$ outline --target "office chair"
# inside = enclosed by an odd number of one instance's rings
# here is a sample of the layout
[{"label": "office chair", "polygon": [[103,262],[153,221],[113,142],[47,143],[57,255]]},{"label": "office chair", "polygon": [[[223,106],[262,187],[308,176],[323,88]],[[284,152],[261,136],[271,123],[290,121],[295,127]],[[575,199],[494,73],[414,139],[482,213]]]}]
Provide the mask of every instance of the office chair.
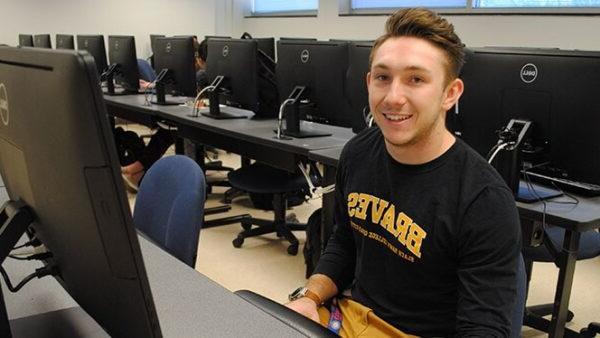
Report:
[{"label": "office chair", "polygon": [[205,197],[205,180],[203,172],[196,162],[186,156],[175,155],[161,158],[147,171],[140,185],[135,204],[133,219],[136,228],[165,250],[194,269],[195,265],[200,230],[202,225]]},{"label": "office chair", "polygon": [[[300,174],[292,174],[259,162],[244,166],[228,174],[229,183],[233,188],[250,193],[263,194],[273,194],[273,202],[274,220],[257,219],[248,214],[208,221],[211,226],[228,224],[240,222],[244,230],[232,242],[235,248],[240,248],[246,238],[276,232],[278,237],[284,237],[290,244],[287,249],[288,254],[297,255],[299,243],[292,231],[298,231],[305,230],[306,224],[296,222],[286,219],[286,211],[288,204],[288,199],[299,194],[308,194],[308,185],[305,178]],[[253,224],[259,227],[252,228]]]},{"label": "office chair", "polygon": [[[564,228],[549,226],[544,229],[543,245],[536,247],[524,247],[523,252],[527,276],[527,290],[530,284],[533,262],[553,262],[557,265],[558,254],[562,249],[565,230]],[[553,304],[545,304],[526,307],[524,316],[523,325],[531,327],[544,332],[549,332],[549,327],[550,321],[542,317],[552,314]],[[577,260],[591,259],[600,256],[600,233],[595,230],[585,232],[581,233],[579,248],[577,255]],[[570,310],[566,321],[571,321],[574,315]]]}]

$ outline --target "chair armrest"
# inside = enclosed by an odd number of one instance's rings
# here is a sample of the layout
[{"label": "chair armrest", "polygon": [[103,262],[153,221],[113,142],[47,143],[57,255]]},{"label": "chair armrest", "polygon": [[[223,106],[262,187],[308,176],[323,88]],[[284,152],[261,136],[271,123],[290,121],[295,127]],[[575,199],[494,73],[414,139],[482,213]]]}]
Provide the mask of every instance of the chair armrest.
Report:
[{"label": "chair armrest", "polygon": [[235,292],[235,294],[260,309],[301,333],[309,337],[339,337],[326,328],[294,311],[284,306],[265,297],[248,290],[240,290]]}]

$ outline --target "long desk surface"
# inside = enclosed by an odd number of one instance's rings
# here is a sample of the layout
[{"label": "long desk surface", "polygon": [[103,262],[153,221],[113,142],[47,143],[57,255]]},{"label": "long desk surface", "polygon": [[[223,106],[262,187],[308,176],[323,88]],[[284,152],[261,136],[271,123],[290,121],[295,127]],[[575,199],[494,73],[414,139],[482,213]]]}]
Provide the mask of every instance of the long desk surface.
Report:
[{"label": "long desk surface", "polygon": [[[149,282],[161,328],[164,337],[306,337],[307,335],[297,330],[212,281],[205,276],[176,259],[140,235],[139,240]],[[17,293],[11,293],[2,283],[2,290],[14,337],[109,337],[98,324],[78,306],[54,278],[45,277],[40,279],[33,279]],[[12,280],[20,280],[41,266],[41,262],[27,261],[19,261],[7,258],[3,265]],[[4,188],[0,188],[0,204],[9,199]]]},{"label": "long desk surface", "polygon": [[[259,119],[253,118],[226,120],[220,120],[200,115],[191,118],[192,110],[189,106],[165,106],[147,105],[142,94],[129,96],[105,96],[105,101],[110,114],[136,121],[152,119],[156,121],[164,121],[177,127],[179,136],[265,162],[280,168],[292,171],[296,171],[296,161],[308,158],[309,151],[342,146],[355,134],[348,128],[343,128],[302,121],[301,128],[308,130],[328,131],[332,136],[307,138],[277,139],[274,130],[277,124],[276,119]],[[252,118],[253,114],[245,110],[228,107],[226,109]],[[209,108],[202,108],[199,113],[207,112]]]}]

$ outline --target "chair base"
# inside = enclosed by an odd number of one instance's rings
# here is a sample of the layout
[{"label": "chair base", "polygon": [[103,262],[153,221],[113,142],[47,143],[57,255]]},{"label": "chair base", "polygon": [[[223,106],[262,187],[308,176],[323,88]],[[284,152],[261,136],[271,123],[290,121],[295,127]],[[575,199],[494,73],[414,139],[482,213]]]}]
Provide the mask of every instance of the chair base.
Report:
[{"label": "chair base", "polygon": [[[543,304],[534,306],[526,307],[523,320],[523,326],[530,327],[540,331],[548,333],[550,330],[550,320],[542,317],[552,314],[552,310],[553,304]],[[576,337],[580,337],[579,333],[570,329],[565,328],[564,335],[565,338]],[[574,316],[573,312],[569,311],[567,317],[567,322],[570,322]]]},{"label": "chair base", "polygon": [[[258,236],[270,233],[276,233],[278,237],[284,237],[290,244],[287,249],[287,254],[294,255],[298,254],[299,242],[298,240],[292,231],[304,231],[307,225],[293,222],[279,222],[249,217],[244,219],[241,223],[244,230],[238,234],[238,236],[232,241],[233,247],[240,248],[243,244],[245,238]],[[252,228],[252,224],[259,227]]]}]

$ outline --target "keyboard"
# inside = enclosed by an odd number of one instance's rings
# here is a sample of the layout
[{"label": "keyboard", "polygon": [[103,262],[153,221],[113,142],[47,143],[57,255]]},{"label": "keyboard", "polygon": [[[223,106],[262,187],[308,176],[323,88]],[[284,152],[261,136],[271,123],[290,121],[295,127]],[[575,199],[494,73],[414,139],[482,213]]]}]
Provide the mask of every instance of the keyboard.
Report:
[{"label": "keyboard", "polygon": [[527,172],[527,176],[531,178],[532,180],[547,184],[555,184],[559,187],[567,191],[579,194],[586,196],[600,196],[600,185],[590,183],[582,182],[575,181],[563,178],[553,177],[533,172]]}]

